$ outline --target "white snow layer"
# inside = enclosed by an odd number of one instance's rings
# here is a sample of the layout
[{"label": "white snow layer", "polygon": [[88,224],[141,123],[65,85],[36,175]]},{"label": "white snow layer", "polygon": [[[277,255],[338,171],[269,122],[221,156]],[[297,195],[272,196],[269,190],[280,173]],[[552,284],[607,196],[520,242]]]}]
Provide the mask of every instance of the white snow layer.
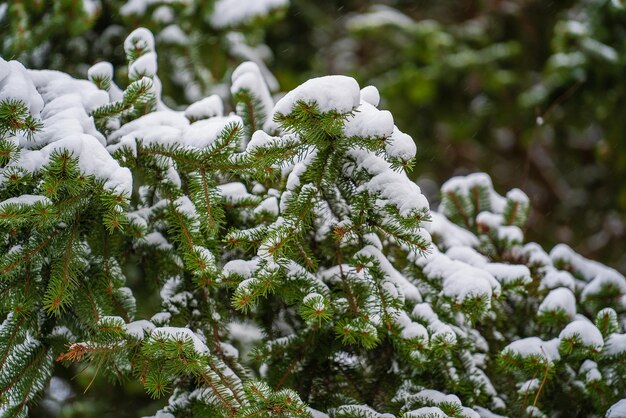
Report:
[{"label": "white snow layer", "polygon": [[558,337],[548,341],[544,341],[537,337],[529,337],[515,341],[506,346],[502,352],[504,354],[518,355],[523,358],[531,356],[537,356],[546,359],[547,362],[558,361],[560,357],[558,349],[560,341]]},{"label": "white snow layer", "polygon": [[567,339],[577,337],[584,346],[598,348],[603,348],[604,342],[602,335],[596,326],[587,320],[575,320],[567,325],[560,333],[558,338]]},{"label": "white snow layer", "polygon": [[288,93],[275,104],[274,112],[286,115],[290,114],[297,103],[301,101],[311,105],[316,103],[320,112],[324,113],[332,111],[343,114],[349,113],[359,105],[360,99],[360,92],[358,84],[354,78],[336,75],[310,79]]},{"label": "white snow layer", "polygon": [[274,106],[274,102],[271,96],[269,88],[258,65],[251,61],[246,61],[238,66],[232,74],[231,94],[235,95],[238,91],[246,90],[256,98],[260,102],[264,116],[268,125],[272,122],[270,117]]},{"label": "white snow layer", "polygon": [[620,356],[626,354],[626,334],[613,333],[607,338],[605,346],[604,345],[603,355],[611,357],[612,356]]},{"label": "white snow layer", "polygon": [[265,16],[276,9],[288,6],[290,0],[218,0],[213,7],[213,12],[210,18],[211,25],[217,29],[235,26],[247,23],[256,18]]},{"label": "white snow layer", "polygon": [[[0,80],[4,74],[4,81],[11,81],[11,87],[7,89],[0,83],[0,98],[4,96],[27,101],[34,116],[41,116],[43,129],[36,133],[33,140],[20,139],[20,143],[22,150],[18,158],[7,166],[16,166],[31,172],[37,172],[49,163],[52,154],[67,151],[78,159],[79,168],[85,175],[92,175],[103,182],[105,187],[118,194],[130,195],[132,188],[132,177],[129,169],[120,166],[104,148],[105,138],[96,130],[93,120],[88,114],[97,107],[107,103],[109,99],[107,92],[99,90],[93,83],[85,80],[76,80],[63,73],[52,71],[26,71],[21,65],[8,64],[2,60],[0,64]],[[3,73],[4,64],[9,65],[10,74]],[[17,88],[21,91],[20,95],[12,92]]]},{"label": "white snow layer", "polygon": [[606,418],[622,418],[626,417],[626,398],[624,398],[616,403],[610,407],[606,414]]},{"label": "white snow layer", "polygon": [[137,50],[148,52],[155,52],[155,41],[152,32],[145,28],[141,27],[131,32],[127,37],[124,42],[124,49],[127,55],[132,55],[131,53]]},{"label": "white snow layer", "polygon": [[8,100],[16,100],[23,103],[34,117],[38,117],[44,105],[43,99],[37,91],[33,82],[27,71],[22,64],[16,61],[6,61],[0,57],[0,102]]},{"label": "white snow layer", "polygon": [[[355,161],[357,169],[364,170],[369,173],[372,177],[369,181],[357,188],[357,192],[366,191],[372,195],[377,195],[381,198],[377,205],[382,207],[390,205],[396,207],[400,215],[404,217],[408,217],[429,213],[429,204],[427,199],[421,192],[419,186],[409,179],[404,171],[398,172],[392,170],[390,164],[382,158],[363,150],[357,149],[353,149],[346,154]],[[429,235],[427,241],[431,241]]]},{"label": "white snow layer", "polygon": [[152,329],[151,338],[157,339],[160,338],[167,340],[183,340],[188,339],[192,341],[195,351],[200,354],[209,354],[209,350],[205,343],[194,332],[187,328],[177,327],[161,327]]},{"label": "white snow layer", "polygon": [[156,4],[180,4],[187,5],[191,2],[188,0],[127,0],[125,4],[120,8],[120,14],[123,16],[137,15],[142,16],[147,12],[149,6]]},{"label": "white snow layer", "polygon": [[216,116],[222,116],[224,108],[222,100],[220,96],[215,94],[189,105],[184,113],[187,118],[191,120],[197,120],[209,118]]},{"label": "white snow layer", "polygon": [[42,203],[43,205],[47,205],[51,204],[50,199],[44,196],[40,195],[35,195],[25,194],[20,196],[7,199],[1,202],[0,203],[0,210],[4,209],[6,206],[11,205],[32,206],[38,203]]},{"label": "white snow layer", "polygon": [[574,294],[570,289],[563,287],[552,290],[539,306],[538,311],[539,314],[561,310],[572,320],[576,314],[576,299]]}]

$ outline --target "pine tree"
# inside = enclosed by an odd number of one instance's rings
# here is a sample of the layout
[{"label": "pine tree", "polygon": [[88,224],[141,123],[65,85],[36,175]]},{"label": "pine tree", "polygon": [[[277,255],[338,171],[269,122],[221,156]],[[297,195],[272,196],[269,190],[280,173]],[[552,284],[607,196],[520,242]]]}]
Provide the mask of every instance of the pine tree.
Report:
[{"label": "pine tree", "polygon": [[227,80],[233,65],[250,60],[256,63],[268,81],[271,89],[276,90],[279,85],[264,63],[271,59],[271,50],[263,43],[265,27],[281,18],[290,0],[56,0],[52,1],[30,0],[18,1],[0,0],[0,34],[3,40],[0,44],[0,56],[17,60],[29,68],[60,70],[82,78],[93,62],[104,61],[112,63],[116,71],[116,78],[123,79],[126,72],[125,50],[119,46],[131,31],[138,27],[146,27],[152,32],[161,52],[158,57],[165,93],[164,100],[171,104],[187,103],[201,99],[206,95],[227,87]]},{"label": "pine tree", "polygon": [[[168,400],[155,416],[278,417],[465,417],[581,415],[621,416],[625,407],[626,379],[626,280],[618,271],[584,258],[562,244],[547,253],[536,243],[524,243],[524,227],[529,209],[529,199],[518,188],[499,196],[486,173],[453,178],[441,187],[442,203],[436,212],[407,175],[417,150],[411,137],[401,132],[388,111],[378,109],[379,93],[372,85],[362,88],[351,77],[331,76],[308,80],[275,103],[259,66],[249,61],[232,71],[232,114],[219,96],[209,96],[178,112],[163,105],[154,38],[149,30],[139,27],[125,41],[129,85],[120,90],[110,63],[95,64],[86,81],[59,72],[27,70],[18,62],[0,60],[0,294],[0,410],[3,416],[25,417],[60,368],[89,364],[96,375],[139,381],[149,396]],[[161,307],[146,314],[156,293]]]}]

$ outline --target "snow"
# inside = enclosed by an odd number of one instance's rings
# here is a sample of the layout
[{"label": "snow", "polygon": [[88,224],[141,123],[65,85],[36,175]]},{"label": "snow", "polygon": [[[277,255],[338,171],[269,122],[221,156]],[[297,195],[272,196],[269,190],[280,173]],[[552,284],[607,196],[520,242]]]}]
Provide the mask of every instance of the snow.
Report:
[{"label": "snow", "polygon": [[349,18],[346,24],[347,28],[351,31],[356,31],[370,29],[370,28],[375,29],[385,25],[395,26],[408,29],[415,27],[415,22],[409,17],[395,9],[384,5],[376,5],[371,7],[367,13],[359,14]]},{"label": "snow", "polygon": [[622,418],[626,417],[626,398],[624,398],[616,403],[610,407],[606,414],[606,418]]},{"label": "snow", "polygon": [[204,271],[208,271],[212,269],[215,264],[215,257],[211,251],[205,247],[198,245],[194,245],[193,250],[198,259],[202,260],[204,267]]},{"label": "snow", "polygon": [[251,277],[240,282],[238,286],[237,287],[237,292],[242,293],[250,293],[249,289],[250,287],[258,284],[259,280],[255,277]]},{"label": "snow", "polygon": [[523,232],[519,227],[511,225],[512,226],[502,226],[497,229],[497,238],[502,241],[505,241],[509,243],[519,243],[523,242]]},{"label": "snow", "polygon": [[150,113],[125,124],[121,127],[109,135],[109,143],[116,143],[123,137],[131,134],[136,131],[163,126],[175,128],[181,131],[190,125],[189,121],[182,112],[162,111],[159,111]]},{"label": "snow", "polygon": [[379,414],[373,409],[367,405],[343,405],[331,411],[331,416],[354,416],[372,418],[394,418],[393,414]]},{"label": "snow", "polygon": [[20,156],[17,165],[31,172],[37,172],[50,162],[51,155],[56,151],[67,150],[75,157],[77,157],[80,170],[88,175],[93,175],[97,178],[103,180],[105,188],[109,189],[115,193],[130,196],[132,189],[132,176],[129,169],[121,166],[105,149],[95,137],[87,134],[72,134],[46,146],[40,150],[24,151]]},{"label": "snow", "polygon": [[514,188],[509,191],[506,195],[506,199],[514,202],[518,202],[521,204],[528,205],[530,202],[528,196],[522,191],[520,189]]},{"label": "snow", "polygon": [[530,337],[518,340],[511,343],[504,348],[502,354],[517,355],[523,358],[533,356],[537,356],[545,359],[546,361],[551,362],[560,360],[560,357],[558,349],[560,341],[557,337],[548,341],[544,341],[537,337]]},{"label": "snow", "polygon": [[209,354],[209,350],[205,343],[192,331],[188,328],[176,327],[160,327],[154,329],[151,334],[151,339],[177,340],[190,339],[192,342],[195,351],[200,354]]},{"label": "snow", "polygon": [[435,418],[446,418],[449,416],[443,412],[439,407],[422,407],[408,412],[402,415],[406,418],[418,418],[422,417]]},{"label": "snow", "polygon": [[8,62],[1,57],[0,58],[0,82],[1,82],[10,74],[11,70],[11,68]]},{"label": "snow", "polygon": [[579,373],[584,376],[586,382],[598,381],[602,379],[602,376],[599,371],[597,363],[591,360],[587,359],[582,364],[579,370]]},{"label": "snow", "polygon": [[213,12],[210,18],[210,22],[213,27],[217,29],[222,29],[228,27],[236,26],[251,22],[253,19],[264,16],[276,9],[288,6],[290,0],[218,0],[213,7]]},{"label": "snow", "polygon": [[254,62],[250,61],[246,61],[239,65],[232,74],[231,94],[234,95],[239,91],[246,90],[255,98],[260,101],[264,116],[267,120],[271,116],[274,102],[271,96],[269,88],[258,65]]},{"label": "snow", "polygon": [[550,257],[554,263],[564,262],[568,264],[575,275],[579,275],[588,282],[599,277],[603,281],[614,283],[625,290],[622,293],[626,292],[626,279],[619,272],[596,261],[590,260],[578,254],[568,246],[564,244],[558,244],[550,251]]},{"label": "snow", "polygon": [[277,197],[271,196],[261,202],[254,210],[255,214],[267,213],[274,216],[279,216],[279,206]]},{"label": "snow", "polygon": [[477,406],[473,409],[480,415],[481,418],[506,418],[506,417],[494,413],[482,407]]},{"label": "snow", "polygon": [[568,272],[554,269],[550,269],[544,276],[541,281],[540,289],[553,289],[559,287],[565,287],[571,290],[575,290],[575,281],[573,276]]},{"label": "snow", "polygon": [[[45,107],[41,114],[43,118],[44,128],[35,135],[34,141],[30,140],[24,140],[20,141],[20,145],[24,148],[33,149],[37,149],[63,138],[71,134],[87,134],[93,136],[103,145],[105,144],[104,138],[95,128],[93,120],[88,114],[83,103],[80,95],[76,94],[67,94],[57,97],[46,103]],[[96,89],[100,94],[100,103],[104,104],[108,101],[108,97],[107,93]],[[77,85],[71,87],[81,87]]]},{"label": "snow", "polygon": [[360,92],[358,84],[355,79],[345,76],[336,75],[310,79],[288,93],[276,103],[274,110],[274,114],[288,115],[291,113],[298,102],[304,102],[310,105],[316,104],[321,113],[331,112],[331,111],[343,114],[349,113],[359,106],[360,96]]},{"label": "snow", "polygon": [[365,87],[360,90],[360,100],[363,102],[368,103],[373,106],[377,107],[380,101],[380,95],[378,89],[374,86],[370,85]]},{"label": "snow", "polygon": [[253,260],[232,260],[225,264],[222,270],[222,275],[226,277],[233,275],[237,275],[245,279],[250,278],[256,270],[258,266],[259,260],[254,258]]},{"label": "snow", "polygon": [[[41,117],[47,118],[52,116],[52,113],[62,112],[66,107],[58,106],[51,111],[51,104],[57,100],[64,100],[61,98],[67,96],[74,97],[81,97],[79,102],[82,106],[84,112],[89,113],[101,106],[109,102],[109,95],[105,92],[98,89],[91,81],[73,79],[66,74],[54,71],[44,70],[29,70],[28,74],[31,78],[46,104]],[[94,127],[90,134],[97,136],[101,136]],[[77,103],[72,106],[78,106]]]},{"label": "snow", "polygon": [[[494,216],[491,220],[483,218],[483,222],[487,222],[487,225],[495,224],[499,225],[503,222],[500,221],[502,212],[504,211],[506,204],[506,199],[494,191],[491,179],[487,174],[479,172],[470,174],[466,176],[459,176],[453,177],[444,183],[441,188],[442,195],[453,194],[457,193],[463,195],[468,196],[472,189],[479,188],[487,191],[489,199],[488,206],[480,208],[480,210],[487,214],[489,213]],[[445,215],[445,206],[443,209]],[[492,212],[484,212],[488,210]]]},{"label": "snow", "polygon": [[464,418],[481,418],[479,414],[475,411],[472,409],[468,407],[462,407],[462,409],[461,416]]},{"label": "snow", "polygon": [[152,19],[156,22],[163,24],[166,24],[170,23],[176,19],[176,16],[174,12],[173,8],[168,5],[161,5],[154,9],[152,15]]},{"label": "snow", "polygon": [[114,70],[113,66],[110,62],[102,61],[95,64],[89,68],[88,73],[88,79],[92,82],[97,79],[104,79],[113,80]]},{"label": "snow", "polygon": [[251,153],[255,151],[256,149],[265,147],[273,143],[279,143],[280,139],[279,137],[273,137],[261,130],[257,130],[257,131],[253,133],[251,139],[248,143],[246,148],[246,152]]},{"label": "snow", "polygon": [[160,312],[153,315],[150,320],[152,323],[159,324],[163,324],[168,322],[171,318],[171,314],[168,312]]},{"label": "snow", "polygon": [[240,129],[243,129],[243,122],[239,116],[233,115],[222,117],[218,116],[208,119],[200,120],[191,124],[183,133],[182,142],[185,145],[200,149],[210,148],[213,143],[218,140],[218,139],[224,130],[231,125],[238,125]]},{"label": "snow", "polygon": [[480,244],[478,238],[471,232],[453,223],[444,215],[435,211],[430,211],[431,218],[430,231],[431,235],[435,238],[442,247],[447,248],[458,246],[476,247]]},{"label": "snow", "polygon": [[220,342],[220,347],[224,355],[231,358],[238,359],[239,357],[239,351],[232,345],[228,343],[224,342]]},{"label": "snow", "polygon": [[214,94],[192,104],[185,110],[184,114],[189,120],[196,120],[205,119],[217,116],[223,116],[224,106],[220,96]]},{"label": "snow", "polygon": [[40,202],[43,205],[51,205],[52,203],[49,198],[45,196],[37,195],[24,194],[17,197],[10,198],[0,202],[0,210],[4,209],[5,206],[11,205],[32,206]]},{"label": "snow", "polygon": [[570,339],[577,336],[582,344],[587,347],[592,347],[599,349],[603,347],[604,343],[602,335],[595,325],[587,320],[575,320],[567,325],[561,332],[559,335],[559,339]]},{"label": "snow", "polygon": [[186,3],[186,0],[127,0],[125,4],[121,6],[119,10],[121,15],[124,16],[137,15],[142,16],[146,14],[148,7],[154,4],[169,3]]},{"label": "snow", "polygon": [[522,285],[529,285],[532,281],[530,270],[524,265],[515,265],[500,263],[487,263],[482,267],[488,272],[492,274],[498,281],[504,285],[520,280]]},{"label": "snow", "polygon": [[581,298],[583,301],[594,295],[601,293],[603,289],[609,287],[615,289],[622,295],[626,294],[626,279],[615,271],[612,271],[616,274],[600,274],[593,279],[590,283],[586,285],[581,293]]},{"label": "snow", "polygon": [[109,151],[113,152],[122,147],[127,147],[135,151],[135,140],[140,140],[144,146],[156,144],[167,146],[185,146],[197,149],[205,149],[211,146],[220,136],[225,128],[233,124],[237,124],[241,128],[243,123],[238,116],[232,115],[224,117],[218,116],[207,119],[200,120],[191,124],[183,112],[159,111],[146,115],[126,124],[112,133],[109,137],[110,144]]},{"label": "snow", "polygon": [[302,300],[303,305],[304,304],[309,304],[313,303],[315,309],[324,309],[323,296],[318,293],[314,292],[307,294]]},{"label": "snow", "polygon": [[[300,176],[305,172],[307,167],[304,162],[299,162],[293,166],[292,170],[288,177],[286,185],[286,190],[289,191],[295,190],[300,184]],[[309,158],[313,158],[316,153],[311,153]],[[283,193],[283,200],[286,195],[286,193]]]},{"label": "snow", "polygon": [[402,311],[400,311],[397,316],[396,321],[402,328],[402,332],[400,334],[401,337],[405,339],[419,338],[425,340],[423,341],[428,341],[428,332],[425,327],[421,324],[412,321],[406,313]]},{"label": "snow", "polygon": [[393,131],[386,145],[386,151],[388,156],[392,158],[397,158],[405,161],[409,161],[415,157],[417,150],[416,145],[412,138],[409,135],[401,132],[395,125]]},{"label": "snow", "polygon": [[452,246],[446,251],[446,255],[450,258],[454,260],[458,260],[476,267],[484,267],[488,262],[488,258],[479,253],[474,249],[470,247],[464,246]]},{"label": "snow", "polygon": [[110,153],[114,154],[117,150],[124,148],[131,150],[133,155],[137,157],[137,152],[136,145],[138,140],[144,147],[156,145],[169,146],[179,145],[182,141],[181,140],[182,133],[180,129],[168,126],[156,126],[146,127],[135,130],[131,133],[122,137],[118,143],[108,146],[107,149]]},{"label": "snow", "polygon": [[191,200],[186,196],[181,196],[173,202],[174,205],[179,213],[183,214],[187,216],[192,219],[197,218],[197,212],[195,206]]},{"label": "snow", "polygon": [[157,34],[158,41],[163,43],[176,45],[185,46],[189,44],[189,39],[187,35],[182,30],[177,24],[172,24],[167,26]]},{"label": "snow", "polygon": [[246,37],[242,32],[228,32],[225,36],[230,54],[234,57],[244,60],[254,61],[260,69],[271,91],[275,91],[279,89],[279,85],[277,79],[267,67],[264,62],[265,59],[271,58],[271,50],[265,46],[265,48],[261,45],[254,47],[250,46]]},{"label": "snow", "polygon": [[535,378],[526,381],[520,384],[519,385],[518,393],[521,395],[525,395],[531,392],[534,393],[539,389],[541,381],[539,379]]},{"label": "snow", "polygon": [[451,298],[459,303],[463,303],[466,299],[474,297],[486,297],[487,304],[490,305],[490,300],[492,296],[492,289],[488,280],[485,280],[484,275],[477,270],[459,270],[445,277],[443,284],[443,294]]},{"label": "snow", "polygon": [[626,354],[626,334],[613,333],[608,336],[603,351],[603,356],[607,356],[609,357],[616,356],[620,356]]},{"label": "snow", "polygon": [[107,326],[107,324],[112,324],[112,326],[121,326],[126,332],[126,324],[122,318],[118,316],[101,316],[98,321],[98,324]]},{"label": "snow", "polygon": [[523,256],[528,259],[528,266],[552,266],[552,262],[549,256],[543,249],[539,244],[532,242],[526,244],[522,247],[514,247],[512,250],[515,252],[520,251]]},{"label": "snow", "polygon": [[447,395],[441,392],[434,390],[430,389],[426,389],[421,391],[414,396],[421,402],[426,404],[437,405],[441,403],[447,403],[456,405],[461,406],[461,402],[459,398],[455,395]]},{"label": "snow", "polygon": [[466,176],[455,176],[446,181],[441,187],[442,194],[453,193],[457,193],[468,194],[473,187],[483,187],[492,191],[493,187],[490,177],[484,173],[473,173]]},{"label": "snow", "polygon": [[498,281],[488,272],[460,261],[453,260],[443,254],[435,253],[426,257],[423,271],[429,278],[440,278],[443,282],[443,294],[462,304],[466,298],[473,297],[486,297],[488,305],[490,301],[492,295],[498,296],[501,291],[501,287]]},{"label": "snow", "polygon": [[63,402],[70,398],[70,397],[74,396],[74,392],[72,390],[72,386],[63,379],[53,375],[49,383],[48,392],[49,397],[53,399],[58,402]]},{"label": "snow", "polygon": [[414,322],[410,322],[402,329],[401,336],[404,339],[408,339],[419,338],[428,341],[429,336],[426,328],[422,325],[418,323]]},{"label": "snow", "polygon": [[152,77],[156,76],[157,68],[157,57],[155,52],[149,52],[144,54],[139,57],[129,65],[128,73],[130,78],[134,80],[142,78],[143,76]]},{"label": "snow", "polygon": [[581,40],[581,45],[583,49],[589,51],[594,55],[607,61],[614,63],[618,61],[619,55],[617,51],[612,47],[596,40],[592,38],[586,37]]},{"label": "snow", "polygon": [[250,199],[257,200],[258,197],[249,193],[246,188],[244,184],[240,182],[225,183],[227,184],[218,185],[217,187],[223,199],[227,204],[234,205],[241,203],[243,201]]},{"label": "snow", "polygon": [[343,128],[343,132],[346,137],[375,138],[386,138],[390,137],[394,130],[394,123],[393,118],[390,112],[379,110],[372,105],[362,101],[358,108],[352,114],[347,117]]},{"label": "snow", "polygon": [[146,335],[150,335],[153,330],[155,329],[155,325],[151,322],[146,320],[140,320],[132,322],[127,324],[126,329],[127,334],[137,339],[142,340]]},{"label": "snow", "polygon": [[[423,215],[429,213],[429,204],[427,199],[423,196],[419,187],[407,177],[406,173],[393,171],[388,163],[383,159],[375,155],[359,149],[352,149],[346,154],[355,161],[357,169],[363,170],[372,176],[371,179],[357,188],[357,193],[366,191],[371,195],[377,195],[381,198],[377,205],[381,207],[388,206],[394,206],[402,217],[410,217]],[[426,238],[430,242],[430,235]]]},{"label": "snow", "polygon": [[379,267],[385,275],[387,279],[393,283],[401,291],[403,296],[408,300],[415,302],[422,302],[422,297],[417,287],[393,267],[386,256],[378,249],[371,245],[367,245],[354,255],[355,257],[364,256],[373,258],[377,262]]},{"label": "snow", "polygon": [[481,226],[486,227],[491,230],[497,230],[500,228],[504,221],[502,214],[494,213],[487,211],[481,211],[476,217],[476,223]]},{"label": "snow", "polygon": [[124,49],[127,55],[137,49],[142,51],[149,52],[155,52],[155,42],[154,37],[151,31],[145,28],[141,27],[131,32],[127,37],[124,42]]},{"label": "snow", "polygon": [[553,290],[549,293],[539,306],[538,311],[539,314],[560,310],[567,314],[569,319],[573,319],[576,314],[576,298],[573,292],[567,288],[562,287]]},{"label": "snow", "polygon": [[329,418],[329,415],[328,415],[317,410],[309,407],[307,407],[307,411],[311,414],[312,418]]},{"label": "snow", "polygon": [[16,61],[11,61],[7,62],[0,57],[0,102],[7,100],[17,100],[23,103],[29,111],[34,117],[38,117],[44,105],[44,101],[37,91],[33,82],[27,71],[23,65]]},{"label": "snow", "polygon": [[244,344],[252,344],[264,338],[263,332],[256,324],[244,322],[230,322],[227,326],[229,335],[232,339],[240,342]]}]

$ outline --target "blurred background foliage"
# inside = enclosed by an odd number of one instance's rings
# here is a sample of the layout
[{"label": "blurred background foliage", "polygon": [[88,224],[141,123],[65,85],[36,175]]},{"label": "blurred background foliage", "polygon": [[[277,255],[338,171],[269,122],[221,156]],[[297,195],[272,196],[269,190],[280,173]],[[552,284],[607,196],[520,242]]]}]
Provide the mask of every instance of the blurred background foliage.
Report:
[{"label": "blurred background foliage", "polygon": [[[382,107],[392,111],[397,125],[416,140],[419,157],[412,174],[434,206],[438,205],[438,186],[452,176],[477,171],[489,172],[498,191],[519,187],[530,196],[533,208],[527,236],[549,249],[557,242],[566,242],[582,254],[626,272],[626,6],[623,0],[327,0],[323,1],[291,0],[288,8],[281,7],[264,16],[247,15],[224,26],[211,0],[10,0],[0,2],[0,56],[21,61],[28,67],[57,69],[85,79],[89,66],[104,59],[115,65],[117,84],[127,84],[123,39],[135,28],[143,25],[155,33],[165,103],[176,108],[215,92],[227,99],[230,74],[238,62],[252,60],[261,65],[273,92],[290,90],[310,77],[339,73],[354,76],[362,86],[373,83],[381,91]],[[63,380],[57,380],[59,401],[49,395],[38,414],[45,416],[56,408],[62,416],[107,416],[107,398],[97,402],[81,396],[79,402],[68,403],[63,396],[89,384],[92,371],[88,370],[71,382],[75,389],[63,392]],[[128,404],[118,416],[138,416],[155,409],[140,389],[131,386],[109,390],[109,397]],[[70,379],[77,371],[60,371]],[[137,405],[148,405],[147,410],[139,410]]]}]

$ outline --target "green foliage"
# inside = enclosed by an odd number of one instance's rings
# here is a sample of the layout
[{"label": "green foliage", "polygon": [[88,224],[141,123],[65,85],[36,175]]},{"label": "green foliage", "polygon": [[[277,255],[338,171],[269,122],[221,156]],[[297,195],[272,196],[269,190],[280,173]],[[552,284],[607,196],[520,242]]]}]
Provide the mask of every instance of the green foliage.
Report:
[{"label": "green foliage", "polygon": [[[232,100],[237,113],[224,116],[222,99],[200,100],[179,113],[164,106],[160,79],[147,59],[157,58],[152,33],[140,27],[125,42],[129,85],[119,93],[106,63],[89,69],[90,84],[55,73],[19,73],[32,92],[31,103],[16,103],[0,124],[5,155],[0,171],[0,315],[0,390],[2,415],[25,416],[42,396],[51,377],[88,370],[81,388],[98,396],[112,390],[99,377],[141,385],[147,415],[250,417],[330,416],[335,417],[420,416],[474,417],[491,411],[517,416],[559,415],[574,410],[601,416],[626,391],[626,343],[623,332],[626,280],[619,272],[589,260],[560,244],[548,254],[536,243],[523,243],[530,201],[519,189],[498,195],[486,173],[453,178],[443,185],[440,210],[431,209],[420,189],[406,174],[416,151],[412,139],[397,128],[389,113],[376,108],[376,88],[360,89],[353,78],[338,76],[314,79],[295,89],[274,105],[259,65],[247,61],[233,72]],[[497,61],[503,52],[494,47],[481,53]],[[73,101],[78,87],[88,100]],[[175,12],[188,13],[183,5],[174,5]],[[12,68],[7,83],[17,76]]]}]

